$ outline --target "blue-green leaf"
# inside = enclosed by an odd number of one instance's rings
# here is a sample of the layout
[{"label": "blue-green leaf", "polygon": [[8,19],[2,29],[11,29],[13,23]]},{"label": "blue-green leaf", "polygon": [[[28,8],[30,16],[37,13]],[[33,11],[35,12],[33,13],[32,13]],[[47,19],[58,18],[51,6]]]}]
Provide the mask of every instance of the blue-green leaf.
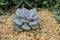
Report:
[{"label": "blue-green leaf", "polygon": [[29,21],[25,19],[20,19],[24,22],[29,22]]},{"label": "blue-green leaf", "polygon": [[30,30],[30,27],[25,23],[22,27],[24,30]]},{"label": "blue-green leaf", "polygon": [[38,23],[35,21],[31,21],[30,20],[29,25],[34,25]]},{"label": "blue-green leaf", "polygon": [[31,25],[31,28],[34,29],[38,29],[39,28],[38,24],[34,25]]},{"label": "blue-green leaf", "polygon": [[21,32],[24,31],[22,27],[16,24],[14,24],[14,27],[16,30]]},{"label": "blue-green leaf", "polygon": [[37,13],[36,9],[31,9],[30,12],[30,18],[31,18],[37,15]]},{"label": "blue-green leaf", "polygon": [[16,13],[16,15],[22,18],[24,18],[23,12],[22,9],[17,9],[15,13]]},{"label": "blue-green leaf", "polygon": [[18,25],[22,25],[24,23],[19,19],[14,19],[13,21]]},{"label": "blue-green leaf", "polygon": [[25,8],[21,9],[23,10],[24,17],[27,18],[29,17],[29,10]]}]

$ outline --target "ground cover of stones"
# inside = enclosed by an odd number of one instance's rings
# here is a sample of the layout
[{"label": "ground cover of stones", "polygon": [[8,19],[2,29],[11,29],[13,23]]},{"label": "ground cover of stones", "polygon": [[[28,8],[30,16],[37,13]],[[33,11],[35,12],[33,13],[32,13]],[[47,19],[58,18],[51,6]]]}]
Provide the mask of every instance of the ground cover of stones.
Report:
[{"label": "ground cover of stones", "polygon": [[8,14],[9,15],[4,15],[0,16],[0,40],[60,40],[60,23],[59,25],[54,17],[53,13],[49,11],[46,9],[45,10],[39,11],[38,12],[39,18],[43,19],[42,20],[39,24],[39,29],[35,30],[31,30],[22,32],[20,32],[15,29],[14,30],[13,24],[15,23],[12,22],[12,18],[13,18],[15,14],[14,13],[10,15]]}]

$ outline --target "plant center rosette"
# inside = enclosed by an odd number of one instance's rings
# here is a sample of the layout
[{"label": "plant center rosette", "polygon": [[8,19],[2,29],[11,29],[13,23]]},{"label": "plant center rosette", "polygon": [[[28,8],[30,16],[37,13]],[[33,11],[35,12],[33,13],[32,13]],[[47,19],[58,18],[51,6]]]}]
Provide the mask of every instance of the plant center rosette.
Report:
[{"label": "plant center rosette", "polygon": [[36,9],[31,9],[29,10],[25,8],[20,9],[18,8],[15,13],[16,13],[15,17],[13,19],[14,24],[14,28],[19,31],[21,31],[33,29],[38,29],[39,28],[38,23],[41,21],[38,17]]}]

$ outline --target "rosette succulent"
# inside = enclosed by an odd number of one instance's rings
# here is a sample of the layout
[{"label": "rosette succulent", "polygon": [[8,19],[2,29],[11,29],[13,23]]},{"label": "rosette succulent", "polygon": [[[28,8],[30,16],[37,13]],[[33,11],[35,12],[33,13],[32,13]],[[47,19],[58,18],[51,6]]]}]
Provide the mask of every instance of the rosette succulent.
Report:
[{"label": "rosette succulent", "polygon": [[17,31],[22,31],[26,30],[35,29],[39,28],[38,24],[40,21],[39,17],[38,19],[37,11],[34,9],[29,10],[25,8],[21,9],[17,9],[15,13],[16,13],[16,14],[13,20],[15,29],[19,30]]}]

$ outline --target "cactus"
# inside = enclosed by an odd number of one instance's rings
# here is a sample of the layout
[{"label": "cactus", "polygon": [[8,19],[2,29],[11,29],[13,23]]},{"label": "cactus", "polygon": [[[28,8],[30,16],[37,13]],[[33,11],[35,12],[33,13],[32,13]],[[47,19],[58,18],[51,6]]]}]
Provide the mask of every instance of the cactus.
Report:
[{"label": "cactus", "polygon": [[23,9],[17,9],[15,13],[16,13],[15,17],[13,19],[15,29],[18,29],[16,30],[21,31],[33,29],[37,29],[39,27],[38,24],[41,20],[38,18],[37,11],[34,9],[29,10],[25,8],[21,8]]}]

